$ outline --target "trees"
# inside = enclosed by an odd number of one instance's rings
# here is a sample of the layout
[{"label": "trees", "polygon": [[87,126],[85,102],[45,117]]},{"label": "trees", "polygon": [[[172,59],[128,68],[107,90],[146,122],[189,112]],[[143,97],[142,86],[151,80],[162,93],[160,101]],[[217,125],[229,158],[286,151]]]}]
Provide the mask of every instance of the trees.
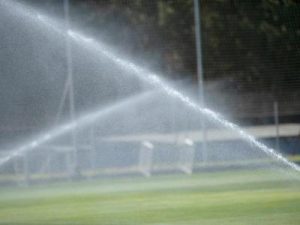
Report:
[{"label": "trees", "polygon": [[[299,45],[300,41],[300,5],[297,0],[201,0],[201,13],[203,42],[204,76],[206,80],[232,79],[237,81],[239,88],[245,91],[266,90],[276,92],[282,89],[298,88],[300,84],[298,73],[300,69],[300,50]],[[125,52],[145,64],[166,74],[173,79],[184,78],[186,77],[196,79],[194,28],[193,0],[158,0],[154,1],[142,0],[132,0],[128,1],[120,0],[71,0],[72,8],[72,19],[83,28]],[[40,4],[60,5],[62,1],[52,0],[38,1],[34,0],[27,0]]]},{"label": "trees", "polygon": [[206,72],[206,78],[216,78],[232,76],[236,81],[237,79],[246,91],[254,91],[266,89],[266,91],[277,91],[285,88],[289,89],[293,86],[290,81],[300,81],[297,75],[300,68],[297,62],[300,58],[299,39],[300,41],[299,23],[296,17],[300,15],[300,5],[294,1],[264,0],[250,1],[225,0],[215,1],[210,1],[206,0],[202,1],[203,9],[204,56]]}]

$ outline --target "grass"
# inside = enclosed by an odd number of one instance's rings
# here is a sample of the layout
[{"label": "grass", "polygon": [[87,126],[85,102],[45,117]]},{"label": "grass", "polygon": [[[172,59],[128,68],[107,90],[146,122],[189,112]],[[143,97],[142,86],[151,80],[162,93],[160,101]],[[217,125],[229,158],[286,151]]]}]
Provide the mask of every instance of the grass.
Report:
[{"label": "grass", "polygon": [[191,176],[179,175],[161,175],[148,179],[140,177],[104,180],[100,181],[89,181],[69,183],[53,184],[45,186],[34,186],[26,188],[11,188],[5,187],[0,188],[0,224],[41,224],[45,225],[60,224],[85,225],[93,224],[114,225],[136,225],[149,224],[162,225],[173,224],[177,225],[200,224],[226,224],[253,225],[266,224],[275,225],[300,224],[300,185],[299,174],[287,174],[263,170],[254,171],[220,172],[196,174]]}]

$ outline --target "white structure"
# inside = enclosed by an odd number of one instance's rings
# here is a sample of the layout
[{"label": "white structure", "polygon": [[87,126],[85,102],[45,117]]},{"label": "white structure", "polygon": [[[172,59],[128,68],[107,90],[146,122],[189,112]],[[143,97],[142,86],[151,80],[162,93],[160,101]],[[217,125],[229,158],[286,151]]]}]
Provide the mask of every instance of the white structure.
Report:
[{"label": "white structure", "polygon": [[149,177],[151,176],[152,165],[153,157],[153,152],[154,146],[151,142],[147,141],[145,141],[141,143],[141,146],[139,156],[139,170],[144,176]]},{"label": "white structure", "polygon": [[187,138],[183,141],[185,142],[179,147],[179,156],[178,165],[180,170],[187,174],[192,174],[193,170],[193,166],[195,150],[194,142],[191,139]]}]

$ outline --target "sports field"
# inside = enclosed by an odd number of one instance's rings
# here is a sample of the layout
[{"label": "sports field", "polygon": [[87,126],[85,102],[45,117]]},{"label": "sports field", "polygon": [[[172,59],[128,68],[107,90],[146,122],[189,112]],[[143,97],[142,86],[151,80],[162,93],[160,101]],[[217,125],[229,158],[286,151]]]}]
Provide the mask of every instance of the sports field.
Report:
[{"label": "sports field", "polygon": [[64,224],[80,225],[99,224],[107,225],[114,224],[120,225],[147,224],[163,225],[172,224],[186,225],[191,224],[224,224],[251,225],[266,224],[275,225],[300,224],[300,180],[299,174],[290,174],[278,171],[257,170],[253,171],[223,172],[215,172],[199,173],[191,176],[181,175],[159,175],[149,178],[138,177],[132,178],[104,179],[96,181],[85,181],[60,184],[40,185],[31,186],[26,188],[16,187],[11,188],[5,187],[0,188],[0,224],[26,224],[30,225],[37,224],[41,225]]}]

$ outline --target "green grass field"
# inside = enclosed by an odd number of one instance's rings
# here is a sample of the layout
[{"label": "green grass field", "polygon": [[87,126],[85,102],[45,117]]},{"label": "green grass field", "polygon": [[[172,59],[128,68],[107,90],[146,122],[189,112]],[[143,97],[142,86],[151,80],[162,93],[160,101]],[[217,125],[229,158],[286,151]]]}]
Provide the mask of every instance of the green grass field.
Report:
[{"label": "green grass field", "polygon": [[300,224],[300,180],[299,174],[287,174],[276,171],[258,170],[254,171],[220,172],[201,173],[190,176],[182,175],[158,175],[147,179],[140,177],[136,178],[108,179],[93,181],[85,181],[69,183],[33,186],[25,188],[5,187],[0,188],[0,224],[23,224],[34,225],[67,224],[78,225],[101,224],[105,225],[114,224],[120,225],[147,224],[163,225],[172,224],[179,225],[198,224],[235,224],[242,225],[247,224],[251,225],[266,224],[275,225]]}]

